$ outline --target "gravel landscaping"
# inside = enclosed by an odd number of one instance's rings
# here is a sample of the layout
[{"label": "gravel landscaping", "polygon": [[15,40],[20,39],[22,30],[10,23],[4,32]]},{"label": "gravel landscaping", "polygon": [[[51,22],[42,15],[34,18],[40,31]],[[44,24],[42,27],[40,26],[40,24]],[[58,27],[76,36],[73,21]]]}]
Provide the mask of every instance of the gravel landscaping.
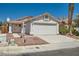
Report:
[{"label": "gravel landscaping", "polygon": [[19,46],[23,46],[32,45],[39,45],[43,44],[47,44],[49,43],[40,38],[35,36],[25,35],[23,36],[25,37],[15,37],[11,34],[7,34],[7,39],[9,40],[14,39],[16,44]]}]

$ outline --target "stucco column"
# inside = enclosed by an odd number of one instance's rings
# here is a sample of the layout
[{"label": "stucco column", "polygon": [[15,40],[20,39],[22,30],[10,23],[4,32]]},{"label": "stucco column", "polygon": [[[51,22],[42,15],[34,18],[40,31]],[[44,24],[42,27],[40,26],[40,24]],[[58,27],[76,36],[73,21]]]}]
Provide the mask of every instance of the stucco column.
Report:
[{"label": "stucco column", "polygon": [[22,24],[22,28],[21,33],[25,34],[25,30],[24,21]]},{"label": "stucco column", "polygon": [[12,27],[10,23],[9,28],[9,33],[12,33]]},{"label": "stucco column", "polygon": [[59,34],[59,24],[57,22],[57,34]]}]

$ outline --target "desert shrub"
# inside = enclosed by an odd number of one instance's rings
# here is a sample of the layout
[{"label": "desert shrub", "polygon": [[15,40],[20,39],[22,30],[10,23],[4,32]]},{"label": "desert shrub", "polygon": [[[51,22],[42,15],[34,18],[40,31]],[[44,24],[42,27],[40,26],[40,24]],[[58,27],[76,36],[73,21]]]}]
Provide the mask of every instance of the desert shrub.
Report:
[{"label": "desert shrub", "polygon": [[75,35],[78,36],[79,36],[79,32],[77,30]]},{"label": "desert shrub", "polygon": [[69,32],[66,26],[60,26],[59,29],[59,33],[63,35],[67,34]]},{"label": "desert shrub", "polygon": [[72,33],[77,36],[79,36],[79,32],[75,29],[72,29]]}]

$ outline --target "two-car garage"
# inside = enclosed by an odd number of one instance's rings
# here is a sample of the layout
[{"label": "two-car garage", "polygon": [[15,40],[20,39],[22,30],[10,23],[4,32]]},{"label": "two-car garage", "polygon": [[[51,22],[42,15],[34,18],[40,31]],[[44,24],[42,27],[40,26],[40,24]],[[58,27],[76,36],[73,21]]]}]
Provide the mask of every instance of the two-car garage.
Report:
[{"label": "two-car garage", "polygon": [[33,23],[31,29],[31,34],[46,34],[44,35],[53,34],[58,34],[59,30],[58,28],[58,24],[56,23],[57,24],[47,23]]}]

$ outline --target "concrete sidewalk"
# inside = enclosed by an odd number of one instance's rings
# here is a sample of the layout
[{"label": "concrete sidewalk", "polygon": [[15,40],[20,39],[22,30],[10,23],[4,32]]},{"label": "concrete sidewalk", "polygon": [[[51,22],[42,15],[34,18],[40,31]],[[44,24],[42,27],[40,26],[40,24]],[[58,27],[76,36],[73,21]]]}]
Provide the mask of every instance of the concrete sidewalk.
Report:
[{"label": "concrete sidewalk", "polygon": [[66,43],[68,42],[64,43],[62,43],[52,44],[40,45],[26,46],[19,46],[21,47],[16,46],[2,47],[0,49],[0,55],[3,54],[3,55],[7,54],[5,55],[9,54],[8,55],[12,54],[16,54],[27,53],[38,52],[47,51],[56,50],[68,48],[72,48],[79,47],[79,42],[75,42],[77,41],[73,42],[69,43],[71,42]]}]

